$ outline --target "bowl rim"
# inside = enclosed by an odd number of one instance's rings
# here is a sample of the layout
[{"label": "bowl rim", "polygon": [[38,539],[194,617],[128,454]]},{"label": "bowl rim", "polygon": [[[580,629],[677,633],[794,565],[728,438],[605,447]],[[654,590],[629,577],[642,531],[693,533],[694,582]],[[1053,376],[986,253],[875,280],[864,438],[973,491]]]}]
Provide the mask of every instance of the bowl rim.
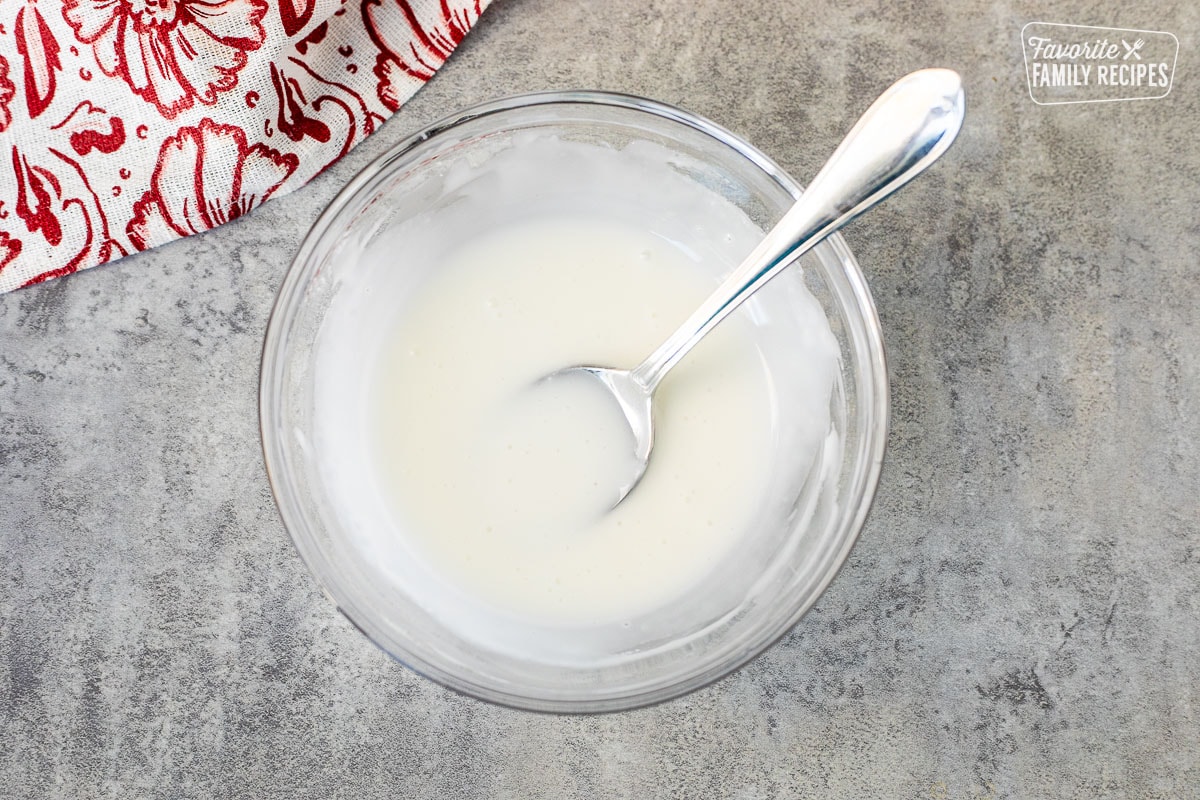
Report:
[{"label": "bowl rim", "polygon": [[860,407],[866,401],[867,427],[856,455],[863,465],[853,475],[846,499],[857,511],[841,525],[843,534],[837,547],[825,554],[819,580],[807,590],[807,600],[770,626],[770,634],[742,649],[735,657],[719,660],[681,680],[648,689],[641,686],[627,693],[577,700],[506,691],[465,679],[401,647],[402,654],[373,630],[369,614],[359,613],[353,600],[332,582],[318,548],[310,546],[298,533],[304,526],[289,506],[286,465],[289,461],[275,432],[280,429],[272,400],[282,395],[283,341],[300,306],[298,302],[310,278],[313,253],[354,197],[396,160],[443,133],[485,117],[529,107],[556,105],[606,106],[645,113],[682,125],[730,147],[795,199],[804,189],[770,158],[736,134],[702,116],[666,103],[631,94],[592,90],[566,90],[515,94],[474,105],[450,114],[412,133],[370,161],[336,194],[307,231],[281,282],[269,315],[261,349],[258,399],[260,439],[266,475],[279,516],[297,551],[322,592],[354,627],[396,662],[439,685],[469,697],[520,710],[564,714],[599,713],[638,709],[671,700],[718,682],[776,645],[809,612],[844,566],[874,504],[885,454],[890,421],[889,380],[880,319],[862,270],[840,233],[833,233],[812,249],[827,248],[841,269],[862,319],[869,397],[857,397]]}]

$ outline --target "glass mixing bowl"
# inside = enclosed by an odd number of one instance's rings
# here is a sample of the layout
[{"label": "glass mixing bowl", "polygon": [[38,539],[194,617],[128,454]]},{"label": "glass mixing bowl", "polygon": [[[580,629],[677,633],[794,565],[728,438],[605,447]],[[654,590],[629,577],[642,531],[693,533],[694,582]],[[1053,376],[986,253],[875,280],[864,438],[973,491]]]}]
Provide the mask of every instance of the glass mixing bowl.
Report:
[{"label": "glass mixing bowl", "polygon": [[[365,523],[336,500],[314,425],[323,376],[317,359],[331,304],[343,286],[355,280],[361,253],[398,224],[447,212],[464,171],[485,175],[491,158],[539,136],[593,144],[621,152],[653,153],[700,193],[716,194],[736,207],[765,232],[799,196],[802,188],[761,152],[719,126],[677,108],[640,98],[595,92],[531,94],[481,105],[448,118],[398,144],[355,177],[313,225],[282,284],[266,333],[261,374],[261,431],[268,475],[282,518],[300,554],[338,608],[377,645],[410,668],[452,689],[499,704],[538,711],[590,712],[626,709],[674,698],[723,677],[763,651],[795,625],[832,580],[864,524],[880,472],[887,432],[888,392],[880,326],[865,280],[841,236],[831,236],[739,309],[767,328],[786,320],[788,305],[801,283],[821,303],[840,348],[840,373],[830,397],[830,432],[812,464],[798,464],[787,444],[788,396],[775,398],[780,432],[772,463],[774,500],[751,544],[731,554],[705,585],[665,610],[620,631],[573,631],[576,658],[556,658],[483,645],[444,623],[410,587],[396,581],[357,543],[356,527]],[[500,196],[497,208],[521,209],[548,199]],[[589,186],[545,187],[552,207],[556,190],[587,194]],[[776,340],[774,357],[785,371],[789,353]],[[643,186],[636,202],[654,206]],[[431,265],[405,264],[397,268],[418,271]],[[402,293],[420,281],[396,282]]]}]

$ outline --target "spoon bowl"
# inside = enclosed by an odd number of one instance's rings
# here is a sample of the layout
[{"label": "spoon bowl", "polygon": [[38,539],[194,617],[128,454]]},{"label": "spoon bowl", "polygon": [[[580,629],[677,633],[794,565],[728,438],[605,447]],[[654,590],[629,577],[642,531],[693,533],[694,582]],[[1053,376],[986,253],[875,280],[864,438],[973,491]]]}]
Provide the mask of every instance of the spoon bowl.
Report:
[{"label": "spoon bowl", "polygon": [[633,435],[634,447],[632,463],[633,467],[619,486],[616,500],[607,510],[613,508],[627,497],[645,475],[654,441],[653,412],[653,390],[639,381],[634,371],[594,366],[577,366],[563,369],[545,377],[545,382],[580,377],[591,382],[598,381],[614,398]]},{"label": "spoon bowl", "polygon": [[910,73],[887,89],[865,112],[819,172],[808,189],[759,244],[684,323],[667,340],[638,366],[629,370],[591,365],[570,366],[552,373],[547,380],[576,375],[589,377],[611,394],[626,419],[634,439],[635,472],[630,481],[622,482],[615,508],[637,486],[646,471],[654,442],[653,394],[664,376],[689,350],[736,307],[818,243],[868,209],[876,205],[926,169],[949,148],[963,124],[965,102],[960,75],[951,70],[934,68]]}]

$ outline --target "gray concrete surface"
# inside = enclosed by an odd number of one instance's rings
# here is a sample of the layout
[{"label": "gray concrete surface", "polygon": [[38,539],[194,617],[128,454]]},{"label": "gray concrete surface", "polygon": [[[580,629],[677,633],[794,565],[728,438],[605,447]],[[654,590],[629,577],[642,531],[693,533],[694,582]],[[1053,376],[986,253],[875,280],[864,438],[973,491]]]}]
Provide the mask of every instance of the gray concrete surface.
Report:
[{"label": "gray concrete surface", "polygon": [[[0,798],[1196,798],[1200,793],[1200,246],[1200,77],[1195,68],[1200,15],[1194,3],[1042,2],[815,3],[636,0],[498,0],[444,71],[378,134],[310,186],[216,231],[65,279],[0,297]],[[540,88],[596,87],[649,95],[699,112],[746,136],[804,181],[859,112],[893,77],[923,65],[951,65],[966,76],[971,112],[947,162],[847,233],[877,298],[890,355],[894,422],[877,504],[852,558],[816,609],[778,646],[729,679],[679,701],[631,713],[591,718],[531,716],[451,695],[392,662],[357,633],[317,590],[280,525],[263,473],[255,419],[259,347],[276,287],[302,233],[342,183],[387,146],[454,107]],[[1026,90],[1019,29],[1030,20],[1171,30],[1181,42],[1173,92],[1164,100],[1051,107],[1033,105]]]}]

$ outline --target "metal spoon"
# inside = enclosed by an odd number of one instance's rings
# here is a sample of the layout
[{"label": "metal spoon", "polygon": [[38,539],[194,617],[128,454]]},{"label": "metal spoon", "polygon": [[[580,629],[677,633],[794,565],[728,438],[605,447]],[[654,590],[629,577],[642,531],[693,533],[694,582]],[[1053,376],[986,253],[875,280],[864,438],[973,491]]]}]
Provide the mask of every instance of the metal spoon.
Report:
[{"label": "metal spoon", "polygon": [[925,69],[907,75],[884,92],[857,122],[802,195],[743,262],[668,339],[632,371],[580,364],[552,373],[547,379],[582,374],[597,379],[614,397],[625,415],[635,440],[636,472],[620,489],[619,505],[645,474],[654,440],[652,396],[663,377],[700,339],[737,306],[820,241],[900,188],[945,153],[961,127],[966,106],[959,74],[947,69]]}]

